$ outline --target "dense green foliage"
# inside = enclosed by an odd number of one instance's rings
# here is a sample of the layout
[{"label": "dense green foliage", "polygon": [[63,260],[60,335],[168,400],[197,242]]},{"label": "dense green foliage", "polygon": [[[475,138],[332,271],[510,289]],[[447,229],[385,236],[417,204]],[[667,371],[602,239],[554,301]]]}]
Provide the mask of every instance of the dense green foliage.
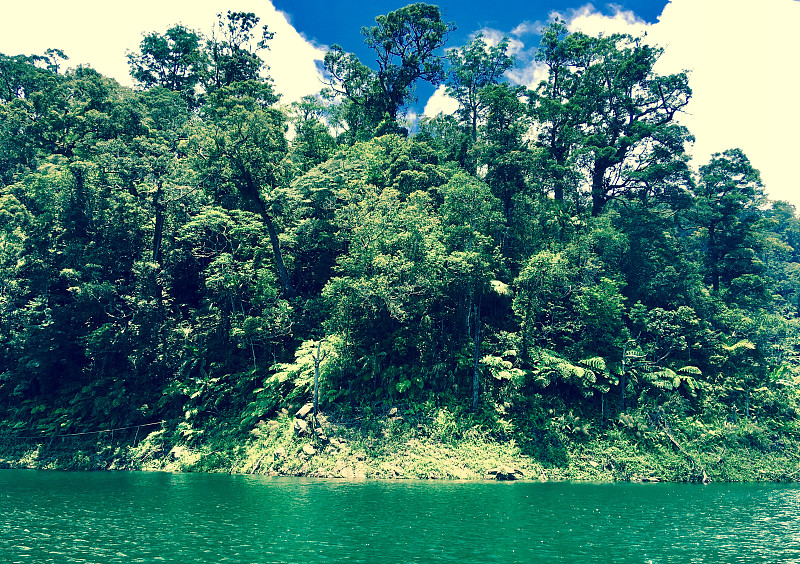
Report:
[{"label": "dense green foliage", "polygon": [[[631,411],[656,430],[674,421],[720,428],[744,420],[767,434],[796,434],[800,379],[800,222],[791,204],[766,200],[758,173],[739,149],[724,150],[696,171],[689,167],[686,146],[692,136],[674,120],[692,96],[686,74],[659,76],[652,69],[662,50],[630,36],[568,34],[560,21],[545,30],[539,57],[548,77],[533,90],[509,85],[502,74],[514,64],[506,41],[490,47],[480,35],[468,46],[442,52],[449,29],[435,7],[417,3],[380,18],[362,33],[376,53],[379,69],[371,69],[335,45],[325,60],[331,83],[322,96],[281,108],[259,57],[271,36],[253,14],[228,13],[209,40],[181,26],[144,36],[139,53],[129,55],[132,75],[142,87],[131,91],[83,66],[62,72],[58,50],[42,56],[0,56],[0,418],[8,432],[60,434],[170,420],[188,437],[220,421],[247,429],[290,405],[311,400],[316,379],[322,408],[382,404],[456,405],[501,436],[514,437],[525,451],[551,461],[558,440],[611,424],[617,434],[638,432]],[[419,80],[445,84],[461,106],[457,113],[426,119],[412,135],[401,118]]]}]

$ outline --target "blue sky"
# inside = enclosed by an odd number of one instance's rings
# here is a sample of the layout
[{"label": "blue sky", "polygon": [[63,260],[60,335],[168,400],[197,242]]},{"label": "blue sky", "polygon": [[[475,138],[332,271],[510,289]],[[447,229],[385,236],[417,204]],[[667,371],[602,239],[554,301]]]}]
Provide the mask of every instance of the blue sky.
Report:
[{"label": "blue sky", "polygon": [[[475,32],[482,31],[490,38],[509,34],[520,65],[507,77],[513,82],[533,86],[543,75],[531,58],[540,38],[533,32],[557,14],[574,30],[592,34],[622,32],[647,35],[647,40],[666,48],[656,70],[664,75],[689,69],[693,98],[680,119],[698,138],[691,150],[696,167],[707,162],[710,154],[739,146],[761,172],[768,194],[774,199],[788,200],[800,209],[800,184],[796,170],[800,140],[800,105],[796,100],[800,87],[797,59],[800,49],[800,0],[617,0],[614,4],[573,0],[517,0],[490,2],[444,0],[438,3],[447,19],[457,26],[447,46],[463,46]],[[218,13],[229,10],[255,12],[276,34],[266,58],[277,88],[286,103],[319,91],[323,84],[319,72],[326,49],[334,42],[357,54],[365,64],[371,64],[370,51],[363,43],[360,28],[374,24],[374,18],[407,4],[401,0],[141,0],[117,4],[103,0],[39,0],[33,3],[0,0],[0,53],[43,53],[49,46],[64,49],[70,58],[68,65],[88,64],[125,85],[131,85],[125,52],[137,48],[144,32],[163,32],[177,22],[209,35]],[[408,116],[453,109],[442,92],[420,87],[417,101]]]},{"label": "blue sky", "polygon": [[[519,34],[523,23],[526,30],[548,23],[556,12],[568,17],[586,7],[587,1],[563,0],[502,0],[498,3],[470,0],[429,0],[440,7],[444,20],[455,25],[456,29],[449,35],[446,47],[464,46],[479,31],[490,30],[524,40],[525,53],[517,53],[522,64],[528,63],[533,50],[538,44],[539,36],[529,31]],[[394,0],[361,1],[345,0],[273,0],[273,5],[288,16],[289,23],[313,43],[324,45],[339,44],[347,51],[355,53],[366,65],[374,63],[374,53],[364,44],[361,27],[374,25],[376,16],[401,8],[412,1]],[[668,1],[621,0],[612,4],[596,4],[592,10],[611,17],[620,12],[631,12],[647,23],[654,23]],[[411,111],[421,112],[434,88],[421,83],[416,94],[419,99]]]},{"label": "blue sky", "polygon": [[[373,25],[375,16],[395,10],[409,3],[401,0],[356,1],[350,0],[273,0],[275,7],[289,15],[291,24],[310,39],[322,44],[338,43],[346,49],[360,55],[368,55],[368,50],[363,48],[360,27]],[[431,3],[438,5],[444,16],[445,20],[456,24],[457,30],[451,35],[449,45],[454,46],[463,45],[475,31],[486,28],[509,32],[523,22],[548,21],[551,13],[557,11],[566,13],[582,8],[588,2],[569,0],[501,0],[496,3],[471,0],[432,0]],[[651,23],[657,20],[667,2],[663,0],[648,1],[642,0],[621,0],[614,3],[615,8],[605,3],[596,3],[595,10],[612,15],[615,11],[631,11],[644,20]]]}]

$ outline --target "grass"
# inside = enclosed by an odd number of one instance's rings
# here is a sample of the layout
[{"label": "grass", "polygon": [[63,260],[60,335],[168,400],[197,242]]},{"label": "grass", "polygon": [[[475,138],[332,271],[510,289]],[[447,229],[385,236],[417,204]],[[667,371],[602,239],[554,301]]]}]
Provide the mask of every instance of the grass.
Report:
[{"label": "grass", "polygon": [[137,437],[99,435],[92,438],[39,441],[0,440],[0,467],[84,470],[135,470],[230,473],[358,479],[485,479],[489,470],[503,468],[527,479],[599,481],[799,481],[800,477],[800,445],[791,433],[777,434],[751,420],[714,424],[691,418],[660,417],[657,423],[644,411],[612,421],[579,424],[573,415],[532,422],[508,416],[500,408],[473,413],[464,407],[428,405],[351,409],[324,414],[319,420],[319,432],[296,433],[294,416],[287,410],[247,431],[215,421],[199,431],[185,423]]}]

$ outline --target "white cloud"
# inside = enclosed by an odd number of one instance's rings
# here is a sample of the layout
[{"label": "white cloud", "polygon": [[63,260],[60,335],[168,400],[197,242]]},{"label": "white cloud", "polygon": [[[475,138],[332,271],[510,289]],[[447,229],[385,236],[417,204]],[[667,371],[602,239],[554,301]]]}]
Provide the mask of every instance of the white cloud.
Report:
[{"label": "white cloud", "polygon": [[483,35],[484,40],[487,46],[492,47],[497,46],[504,38],[508,38],[508,54],[513,55],[520,55],[524,50],[525,46],[523,42],[509,35],[509,34],[493,28],[483,28],[471,35],[471,38],[475,38],[479,33]]},{"label": "white cloud", "polygon": [[772,199],[790,200],[800,210],[800,184],[797,180],[795,163],[799,145],[794,134],[800,130],[800,107],[794,102],[800,87],[800,75],[794,71],[796,57],[800,50],[800,2],[792,0],[764,0],[757,2],[746,0],[671,0],[655,24],[648,25],[630,12],[617,12],[612,16],[601,15],[588,5],[565,18],[571,31],[581,31],[591,34],[620,32],[635,35],[647,33],[647,41],[664,47],[665,51],[656,68],[661,75],[688,70],[694,97],[679,120],[697,137],[692,151],[694,166],[705,164],[713,153],[736,147],[741,148],[760,171],[767,191]]},{"label": "white cloud", "polygon": [[303,37],[292,27],[284,13],[276,10],[269,2],[268,8],[262,18],[276,34],[270,44],[270,51],[264,57],[270,68],[270,74],[274,79],[277,90],[283,95],[282,104],[298,100],[306,95],[318,93],[323,87],[322,78],[318,65],[324,58],[327,48],[313,44]]},{"label": "white cloud", "polygon": [[541,81],[546,80],[547,76],[547,67],[543,64],[536,63],[531,57],[530,62],[526,65],[516,67],[506,72],[506,75],[511,83],[516,84],[523,85],[529,88],[534,89],[538,86]]},{"label": "white cloud", "polygon": [[693,97],[681,121],[697,136],[694,152],[696,165],[705,164],[712,153],[735,147],[741,148],[760,172],[771,199],[789,200],[800,209],[800,184],[797,180],[796,163],[799,144],[795,136],[800,129],[800,108],[795,102],[800,86],[800,77],[796,71],[796,58],[800,50],[800,3],[792,0],[763,0],[759,2],[744,0],[673,0],[664,10],[657,23],[651,26],[648,37],[666,49],[657,69],[660,73],[671,73],[689,69]]},{"label": "white cloud", "polygon": [[534,35],[541,35],[543,30],[547,25],[546,23],[539,21],[528,21],[526,20],[519,24],[511,30],[510,34],[519,37],[533,34]]},{"label": "white cloud", "polygon": [[[112,77],[124,85],[132,85],[125,55],[127,50],[136,51],[144,33],[155,31],[162,33],[176,22],[209,36],[217,20],[216,15],[232,9],[230,2],[223,0],[140,0],[135,3],[110,3],[104,0],[76,0],[71,2],[40,0],[36,5],[36,13],[32,14],[30,4],[22,2],[2,2],[0,9],[0,52],[8,54],[41,54],[49,47],[62,48],[69,58],[66,66],[89,65],[104,75]],[[324,49],[305,40],[289,23],[285,15],[274,8],[269,0],[241,0],[232,8],[237,11],[254,12],[276,35],[270,44],[272,49],[265,55],[277,90],[283,94],[282,103],[289,103],[305,95],[319,92],[321,85],[315,61],[324,58]]]},{"label": "white cloud", "polygon": [[459,106],[458,101],[446,94],[446,87],[443,85],[438,87],[434,93],[427,102],[423,111],[424,116],[433,117],[440,113],[449,114],[455,113],[458,109]]},{"label": "white cloud", "polygon": [[556,17],[566,21],[571,32],[579,31],[589,35],[596,36],[600,34],[627,33],[633,35],[641,35],[649,28],[648,24],[632,12],[615,9],[613,15],[606,15],[596,11],[592,4],[588,4],[582,7],[566,13],[552,12],[550,17],[551,21]]},{"label": "white cloud", "polygon": [[[705,164],[713,153],[736,147],[741,148],[760,172],[770,198],[790,201],[800,210],[800,183],[797,179],[796,163],[800,146],[796,136],[800,129],[800,105],[795,101],[800,88],[800,73],[796,72],[796,59],[800,50],[800,1],[790,0],[670,0],[656,23],[648,24],[629,11],[616,10],[610,15],[603,14],[590,5],[568,12],[550,14],[565,20],[570,31],[582,31],[588,34],[628,33],[635,36],[647,33],[646,40],[666,49],[655,69],[659,74],[670,74],[688,70],[693,94],[692,99],[679,119],[697,138],[692,150],[694,167]],[[520,59],[520,66],[507,74],[512,82],[534,87],[545,75],[545,70],[530,57]],[[518,38],[535,32],[537,23],[523,22],[511,32]],[[431,108],[443,108],[442,94],[438,91],[429,102]],[[528,54],[524,47],[519,47],[519,52]]]}]

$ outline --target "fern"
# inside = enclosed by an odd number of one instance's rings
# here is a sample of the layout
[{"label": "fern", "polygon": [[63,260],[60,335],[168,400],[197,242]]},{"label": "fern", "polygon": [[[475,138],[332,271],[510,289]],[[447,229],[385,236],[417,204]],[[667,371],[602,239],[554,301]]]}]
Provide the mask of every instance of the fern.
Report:
[{"label": "fern", "polygon": [[721,346],[724,350],[733,353],[743,350],[754,350],[756,347],[752,342],[746,339],[743,339],[732,345],[728,346],[723,343]]},{"label": "fern", "polygon": [[594,357],[573,362],[548,349],[536,349],[533,353],[533,366],[532,373],[538,377],[540,383],[546,386],[553,381],[562,381],[576,386],[584,396],[589,397],[596,391],[606,392],[610,389],[607,382],[598,382],[598,375],[603,375],[607,381],[609,377],[605,360],[600,357]]}]

